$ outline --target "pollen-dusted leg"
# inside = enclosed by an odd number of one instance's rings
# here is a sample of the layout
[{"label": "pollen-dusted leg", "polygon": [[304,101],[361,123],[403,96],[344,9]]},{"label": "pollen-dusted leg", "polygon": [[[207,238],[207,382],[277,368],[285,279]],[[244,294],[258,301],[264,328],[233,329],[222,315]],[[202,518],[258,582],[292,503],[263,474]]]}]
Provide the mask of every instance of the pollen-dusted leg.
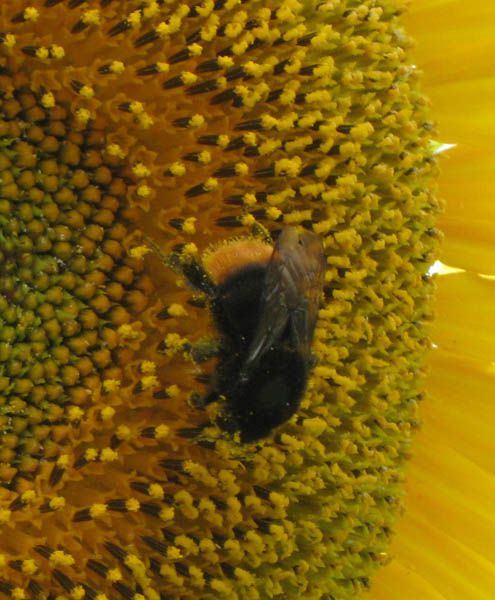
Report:
[{"label": "pollen-dusted leg", "polygon": [[179,252],[174,252],[168,255],[164,253],[157,243],[152,239],[142,233],[143,238],[159,257],[165,266],[183,275],[192,287],[199,291],[204,293],[210,298],[214,296],[216,291],[216,287],[213,281],[199,261],[193,255]]},{"label": "pollen-dusted leg", "polygon": [[192,343],[188,343],[184,348],[185,352],[190,356],[192,361],[197,364],[205,363],[209,360],[218,356],[219,352],[219,345],[218,340],[211,338],[204,338]]}]

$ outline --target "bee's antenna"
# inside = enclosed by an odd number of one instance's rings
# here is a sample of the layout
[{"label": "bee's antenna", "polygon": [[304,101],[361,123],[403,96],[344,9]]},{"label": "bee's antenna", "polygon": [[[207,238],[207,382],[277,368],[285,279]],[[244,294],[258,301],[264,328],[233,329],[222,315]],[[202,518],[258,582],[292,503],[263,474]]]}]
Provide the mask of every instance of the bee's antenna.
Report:
[{"label": "bee's antenna", "polygon": [[145,234],[141,232],[141,236],[159,257],[166,266],[170,266],[170,257],[168,257],[154,240]]}]

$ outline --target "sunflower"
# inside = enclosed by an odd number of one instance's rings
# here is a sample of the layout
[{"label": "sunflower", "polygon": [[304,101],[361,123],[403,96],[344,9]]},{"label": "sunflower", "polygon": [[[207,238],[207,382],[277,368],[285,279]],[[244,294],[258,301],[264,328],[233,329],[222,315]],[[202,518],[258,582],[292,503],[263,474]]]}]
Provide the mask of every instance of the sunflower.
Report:
[{"label": "sunflower", "polygon": [[[371,575],[389,559],[388,549],[402,495],[404,466],[419,419],[433,287],[430,269],[438,248],[435,139],[428,103],[421,92],[401,19],[405,2],[397,0],[204,0],[198,3],[169,0],[4,2],[0,10],[0,320],[0,484],[0,591],[8,597],[151,600],[181,599],[354,598],[369,587]],[[201,362],[215,336],[205,297],[187,287],[180,271],[200,258],[210,245],[232,237],[276,236],[285,225],[311,230],[323,238],[327,269],[313,348],[318,358],[298,414],[261,442],[248,444],[219,427],[225,408],[223,399],[205,406],[198,402],[215,370],[214,360]]]},{"label": "sunflower", "polygon": [[493,36],[489,30],[495,18],[495,5],[480,1],[467,4],[461,1],[435,2],[415,0],[406,23],[417,44],[414,52],[418,66],[424,69],[424,87],[431,98],[443,141],[455,144],[442,160],[441,194],[446,200],[446,210],[439,225],[445,234],[437,295],[437,317],[432,335],[435,347],[430,359],[430,372],[427,383],[429,396],[422,408],[423,426],[415,441],[412,460],[409,466],[405,514],[398,526],[391,553],[396,558],[375,578],[370,599],[486,599],[494,596],[495,578],[493,543],[495,538],[493,469],[494,379],[495,326],[493,242],[494,153],[493,149],[495,89],[485,61],[494,51]]}]

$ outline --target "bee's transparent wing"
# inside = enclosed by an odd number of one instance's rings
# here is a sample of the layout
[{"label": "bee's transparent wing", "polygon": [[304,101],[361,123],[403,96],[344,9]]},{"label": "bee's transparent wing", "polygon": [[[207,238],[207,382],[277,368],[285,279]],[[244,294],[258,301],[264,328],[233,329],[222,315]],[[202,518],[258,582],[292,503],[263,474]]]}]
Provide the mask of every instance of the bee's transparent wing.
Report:
[{"label": "bee's transparent wing", "polygon": [[260,315],[258,324],[241,373],[241,379],[246,379],[250,370],[256,365],[269,348],[277,342],[289,323],[293,344],[305,355],[309,352],[317,317],[318,306],[323,284],[325,261],[321,239],[315,234],[307,232],[300,235],[294,227],[287,227],[282,230],[267,268],[260,304]]}]

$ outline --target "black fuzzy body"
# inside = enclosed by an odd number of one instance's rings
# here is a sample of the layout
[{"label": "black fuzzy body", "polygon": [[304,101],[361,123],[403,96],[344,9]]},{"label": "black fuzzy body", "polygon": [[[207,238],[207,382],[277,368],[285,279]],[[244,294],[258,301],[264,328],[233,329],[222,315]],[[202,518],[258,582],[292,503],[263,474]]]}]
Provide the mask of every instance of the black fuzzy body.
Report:
[{"label": "black fuzzy body", "polygon": [[305,389],[309,373],[308,360],[293,345],[289,326],[250,372],[246,381],[241,381],[240,375],[258,323],[260,312],[260,302],[265,278],[266,268],[256,265],[248,265],[231,275],[218,286],[211,302],[211,309],[215,324],[221,335],[219,361],[216,373],[215,392],[226,397],[228,414],[222,425],[230,431],[239,430],[243,442],[253,441],[266,436],[277,426],[285,422],[296,412]]}]

